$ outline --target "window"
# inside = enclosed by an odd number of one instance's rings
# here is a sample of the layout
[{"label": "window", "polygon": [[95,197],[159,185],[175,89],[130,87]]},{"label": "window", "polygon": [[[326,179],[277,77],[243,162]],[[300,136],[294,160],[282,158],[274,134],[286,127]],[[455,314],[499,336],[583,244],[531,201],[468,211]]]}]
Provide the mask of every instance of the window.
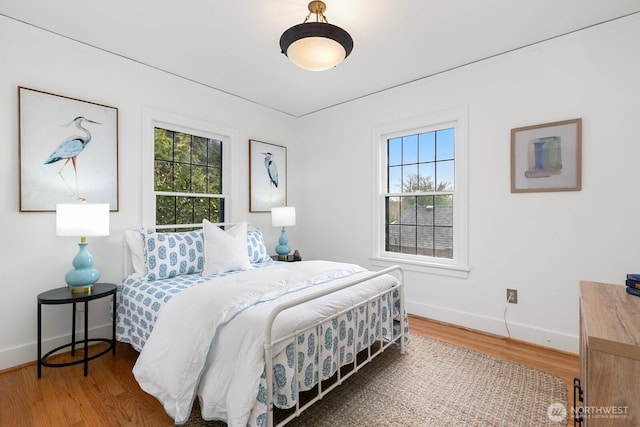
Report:
[{"label": "window", "polygon": [[171,130],[154,127],[154,186],[156,201],[156,225],[187,224],[201,223],[203,218],[213,222],[224,222],[224,200],[222,196],[222,141]]},{"label": "window", "polygon": [[161,229],[173,229],[177,226],[199,226],[204,218],[215,223],[224,222],[228,212],[228,170],[225,166],[230,155],[230,142],[233,137],[233,131],[209,123],[145,108],[144,113],[145,133],[143,183],[144,189],[142,207],[144,225],[152,224]]},{"label": "window", "polygon": [[454,172],[455,164],[454,151],[455,131],[454,127],[387,139],[387,183],[385,197],[385,251],[453,259],[453,198],[455,183]]},{"label": "window", "polygon": [[383,126],[375,131],[376,142],[379,146],[378,177],[379,186],[376,196],[380,207],[375,211],[374,228],[374,258],[396,262],[400,261],[418,265],[463,270],[467,270],[466,165],[466,110],[460,109]]}]

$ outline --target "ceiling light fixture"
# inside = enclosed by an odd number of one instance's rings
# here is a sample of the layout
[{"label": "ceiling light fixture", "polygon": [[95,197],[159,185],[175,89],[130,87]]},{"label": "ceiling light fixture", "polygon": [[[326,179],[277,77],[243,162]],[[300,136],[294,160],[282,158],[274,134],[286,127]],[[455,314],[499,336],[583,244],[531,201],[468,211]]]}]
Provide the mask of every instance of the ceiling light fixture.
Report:
[{"label": "ceiling light fixture", "polygon": [[[285,31],[280,38],[280,45],[282,52],[296,65],[306,70],[315,71],[322,71],[337,66],[350,54],[353,48],[353,39],[346,31],[339,27],[328,23],[327,19],[324,14],[326,7],[325,3],[321,1],[311,1],[308,5],[309,13],[303,23],[294,26]],[[312,15],[315,15],[315,22],[308,22]]]}]

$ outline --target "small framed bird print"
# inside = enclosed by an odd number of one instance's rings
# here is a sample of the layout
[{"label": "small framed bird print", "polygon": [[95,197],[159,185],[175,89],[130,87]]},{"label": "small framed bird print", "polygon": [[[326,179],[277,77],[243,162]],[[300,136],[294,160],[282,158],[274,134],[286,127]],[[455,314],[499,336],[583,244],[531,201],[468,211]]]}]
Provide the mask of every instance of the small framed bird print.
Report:
[{"label": "small framed bird print", "polygon": [[111,211],[118,211],[118,110],[113,107],[18,86],[19,109],[20,211],[55,211],[57,203],[71,203],[81,201],[96,203],[109,203]]},{"label": "small framed bird print", "polygon": [[287,200],[287,166],[286,147],[253,140],[249,140],[249,196],[250,212],[270,212],[272,207],[286,206]]}]

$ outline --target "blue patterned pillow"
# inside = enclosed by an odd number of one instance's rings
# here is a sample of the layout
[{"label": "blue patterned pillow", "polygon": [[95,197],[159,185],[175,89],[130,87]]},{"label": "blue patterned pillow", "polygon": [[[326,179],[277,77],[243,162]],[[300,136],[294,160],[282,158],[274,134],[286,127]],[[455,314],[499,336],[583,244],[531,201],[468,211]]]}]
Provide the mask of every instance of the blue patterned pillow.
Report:
[{"label": "blue patterned pillow", "polygon": [[248,254],[249,258],[251,264],[254,264],[272,261],[267,251],[262,233],[259,228],[252,228],[247,231]]},{"label": "blue patterned pillow", "polygon": [[204,257],[203,234],[202,229],[188,232],[169,232],[161,233],[143,229],[144,251],[145,255],[146,279],[152,281],[164,279],[186,274],[201,273],[204,266]]}]

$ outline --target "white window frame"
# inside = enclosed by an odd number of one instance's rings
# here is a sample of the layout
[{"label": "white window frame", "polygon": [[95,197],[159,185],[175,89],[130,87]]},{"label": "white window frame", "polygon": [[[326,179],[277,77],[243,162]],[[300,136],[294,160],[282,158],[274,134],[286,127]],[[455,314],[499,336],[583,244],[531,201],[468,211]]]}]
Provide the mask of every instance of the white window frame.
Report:
[{"label": "white window frame", "polygon": [[[372,214],[372,254],[370,259],[374,265],[385,267],[392,264],[399,264],[409,270],[466,278],[469,272],[468,251],[468,163],[467,159],[468,145],[467,137],[468,115],[466,106],[378,125],[374,127],[372,137],[374,145],[373,166],[373,175],[374,188]],[[386,251],[385,240],[385,197],[387,193],[387,140],[394,137],[437,130],[451,127],[455,128],[455,188],[453,196],[453,259],[399,253]]]},{"label": "white window frame", "polygon": [[[142,177],[141,217],[141,224],[159,229],[166,228],[173,228],[174,225],[168,225],[156,226],[156,195],[167,193],[154,190],[154,164],[155,128],[161,128],[174,131],[222,141],[222,193],[219,198],[225,198],[224,207],[224,218],[228,223],[231,212],[231,200],[230,196],[231,190],[231,165],[235,157],[234,147],[237,140],[237,135],[234,129],[209,122],[185,116],[148,107],[143,107],[143,135],[142,154],[143,158]],[[175,224],[181,226],[201,226],[201,224]],[[180,193],[184,195],[195,195],[190,193]]]}]

